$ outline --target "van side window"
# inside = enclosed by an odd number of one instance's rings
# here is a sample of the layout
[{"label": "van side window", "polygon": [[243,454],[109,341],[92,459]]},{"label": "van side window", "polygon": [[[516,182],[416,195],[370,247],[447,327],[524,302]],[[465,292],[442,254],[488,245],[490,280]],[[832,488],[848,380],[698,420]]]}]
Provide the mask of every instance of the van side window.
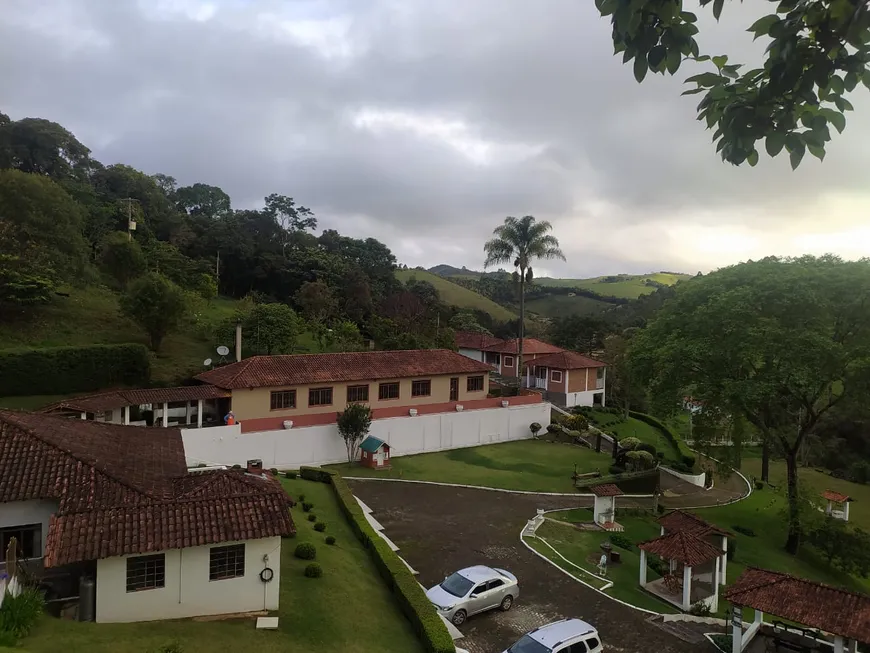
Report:
[{"label": "van side window", "polygon": [[565,653],[587,653],[587,647],[583,640],[572,645],[565,649]]},{"label": "van side window", "polygon": [[587,642],[589,649],[594,651],[599,645],[601,643],[594,637],[587,640]]},{"label": "van side window", "polygon": [[490,590],[496,589],[503,586],[505,582],[499,579],[489,581],[487,589]]}]

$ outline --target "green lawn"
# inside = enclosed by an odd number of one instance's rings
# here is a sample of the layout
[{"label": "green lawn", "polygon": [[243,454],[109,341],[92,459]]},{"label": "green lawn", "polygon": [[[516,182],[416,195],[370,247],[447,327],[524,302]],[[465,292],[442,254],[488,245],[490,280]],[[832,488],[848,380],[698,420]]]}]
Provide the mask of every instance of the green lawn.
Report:
[{"label": "green lawn", "polygon": [[663,453],[666,461],[677,461],[680,457],[679,453],[673,445],[659,429],[640,420],[630,417],[622,422],[620,415],[594,410],[592,414],[594,423],[604,430],[615,432],[620,440],[626,437],[636,437],[642,442],[655,446],[658,451]]},{"label": "green lawn", "polygon": [[535,281],[540,286],[568,287],[590,289],[598,294],[631,299],[635,299],[642,295],[651,293],[656,290],[656,286],[644,284],[647,279],[665,285],[674,285],[677,281],[689,278],[690,275],[657,272],[643,275],[625,275],[622,280],[613,282],[603,282],[604,277],[599,277],[587,279],[572,279],[540,278]]},{"label": "green lawn", "polygon": [[[73,622],[44,617],[19,650],[35,653],[155,653],[159,647],[178,641],[184,653],[236,653],[240,651],[257,651],[263,653],[309,653],[313,651],[340,651],[344,653],[380,653],[387,651],[422,653],[423,649],[376,570],[368,554],[353,534],[339,509],[330,485],[294,479],[284,483],[291,494],[304,493],[320,519],[328,524],[327,533],[338,538],[335,547],[323,544],[325,534],[315,532],[299,507],[293,510],[298,532],[296,539],[285,539],[282,548],[279,631],[256,631],[253,620],[214,622],[177,621],[130,624],[102,624]],[[324,574],[320,579],[305,578],[302,573],[307,562],[292,557],[296,543],[314,542]]]},{"label": "green lawn", "polygon": [[345,464],[330,466],[346,476],[365,476],[424,480],[529,491],[570,493],[574,490],[571,477],[576,463],[579,474],[598,470],[606,474],[611,461],[610,457],[579,446],[533,440],[526,440],[432,453],[392,458],[392,469],[383,471]]},{"label": "green lawn", "polygon": [[481,310],[489,314],[496,320],[500,322],[506,322],[517,318],[515,313],[478,293],[452,282],[445,278],[423,270],[407,269],[409,270],[396,270],[395,275],[403,283],[414,277],[418,281],[425,281],[431,283],[437,290],[442,301],[447,304],[460,308]]},{"label": "green lawn", "polygon": [[612,308],[612,304],[588,297],[578,295],[573,297],[566,295],[554,295],[526,299],[526,307],[527,311],[552,318],[570,315],[588,316],[597,314],[607,309]]}]

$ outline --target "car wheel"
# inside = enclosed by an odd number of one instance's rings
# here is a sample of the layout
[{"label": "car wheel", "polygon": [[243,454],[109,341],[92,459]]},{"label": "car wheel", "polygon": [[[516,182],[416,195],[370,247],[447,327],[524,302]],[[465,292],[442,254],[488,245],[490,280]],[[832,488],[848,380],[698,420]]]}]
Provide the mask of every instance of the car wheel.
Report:
[{"label": "car wheel", "polygon": [[458,610],[453,616],[451,620],[455,626],[461,626],[465,622],[467,615],[464,610]]},{"label": "car wheel", "polygon": [[500,605],[500,609],[503,611],[507,611],[510,610],[513,604],[513,597],[510,595],[505,596]]}]

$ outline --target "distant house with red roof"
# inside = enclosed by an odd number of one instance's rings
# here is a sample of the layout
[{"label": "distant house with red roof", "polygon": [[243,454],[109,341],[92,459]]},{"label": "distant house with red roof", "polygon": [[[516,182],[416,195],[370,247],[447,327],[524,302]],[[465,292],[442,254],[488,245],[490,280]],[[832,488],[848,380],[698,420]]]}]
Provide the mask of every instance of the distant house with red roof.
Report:
[{"label": "distant house with red roof", "polygon": [[0,412],[0,538],[5,553],[14,537],[20,564],[61,590],[61,596],[79,595],[79,578],[86,577],[97,583],[92,611],[97,622],[131,622],[278,609],[282,537],[296,533],[289,509],[291,501],[278,481],[254,464],[248,470],[214,469],[188,471],[180,430],[172,428],[148,429],[40,414]]}]

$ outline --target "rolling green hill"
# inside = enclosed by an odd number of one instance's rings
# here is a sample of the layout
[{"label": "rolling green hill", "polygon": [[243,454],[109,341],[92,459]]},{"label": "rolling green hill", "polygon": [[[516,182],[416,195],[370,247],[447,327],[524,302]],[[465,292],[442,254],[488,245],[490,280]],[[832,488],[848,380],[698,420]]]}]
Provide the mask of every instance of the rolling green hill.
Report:
[{"label": "rolling green hill", "polygon": [[426,281],[432,284],[438,292],[443,302],[461,308],[481,310],[489,314],[497,321],[505,322],[516,318],[515,314],[506,308],[475,292],[452,282],[445,278],[424,270],[396,270],[396,277],[404,283],[413,277],[420,281]]},{"label": "rolling green hill", "polygon": [[607,309],[613,308],[613,304],[582,296],[550,295],[526,300],[526,307],[527,311],[549,318],[565,317],[569,315],[589,316],[597,314]]},{"label": "rolling green hill", "polygon": [[589,279],[569,279],[539,278],[535,281],[538,285],[546,287],[571,287],[589,289],[601,295],[632,299],[654,292],[657,286],[654,284],[673,285],[684,279],[688,279],[692,275],[679,274],[664,272],[657,272],[644,275],[618,275],[598,277]]}]

